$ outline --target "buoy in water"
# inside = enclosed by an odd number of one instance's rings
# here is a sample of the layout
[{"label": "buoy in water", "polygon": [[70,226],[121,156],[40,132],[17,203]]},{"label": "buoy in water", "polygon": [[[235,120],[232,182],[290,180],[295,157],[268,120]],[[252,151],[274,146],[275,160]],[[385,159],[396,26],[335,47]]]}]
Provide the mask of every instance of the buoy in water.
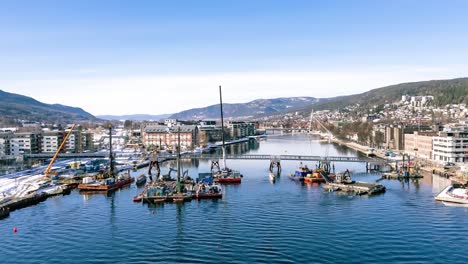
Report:
[{"label": "buoy in water", "polygon": [[17,233],[18,229],[17,231],[17,227],[14,227],[13,230],[14,233]]},{"label": "buoy in water", "polygon": [[155,213],[153,210],[152,212],[153,216]]}]

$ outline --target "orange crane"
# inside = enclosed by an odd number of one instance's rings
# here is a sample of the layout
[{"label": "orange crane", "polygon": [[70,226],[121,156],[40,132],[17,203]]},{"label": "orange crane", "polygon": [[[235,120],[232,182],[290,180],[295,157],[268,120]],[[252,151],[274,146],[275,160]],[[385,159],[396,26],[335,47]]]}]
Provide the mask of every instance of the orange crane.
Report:
[{"label": "orange crane", "polygon": [[76,125],[77,124],[73,124],[73,125],[70,130],[66,135],[63,140],[61,144],[55,153],[52,159],[47,168],[44,172],[44,173],[47,177],[50,173],[50,171],[54,162],[55,162],[58,156],[58,155],[61,151],[65,145],[68,138],[72,132]]}]

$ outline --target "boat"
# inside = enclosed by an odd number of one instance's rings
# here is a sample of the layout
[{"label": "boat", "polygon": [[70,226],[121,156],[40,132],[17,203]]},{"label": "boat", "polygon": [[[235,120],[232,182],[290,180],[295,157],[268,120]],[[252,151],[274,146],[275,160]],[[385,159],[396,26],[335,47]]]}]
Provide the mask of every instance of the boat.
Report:
[{"label": "boat", "polygon": [[203,183],[199,183],[195,186],[194,191],[193,198],[198,199],[218,199],[222,198],[222,189],[220,185],[216,184],[211,184],[205,183],[201,182]]},{"label": "boat", "polygon": [[216,182],[224,184],[240,184],[242,180],[243,175],[241,175],[239,171],[232,170],[228,168],[225,168],[217,172],[213,173],[214,178],[214,182]]},{"label": "boat", "polygon": [[142,184],[146,183],[147,180],[146,175],[142,174],[143,175],[138,176],[136,180],[136,185],[144,185]]},{"label": "boat", "polygon": [[[243,175],[238,171],[234,170],[231,169],[226,166],[226,152],[225,147],[226,143],[225,140],[224,133],[220,133],[222,134],[222,150],[223,162],[223,166],[219,171],[215,172],[213,172],[214,181],[223,184],[240,184],[242,180]],[[224,131],[224,117],[223,112],[222,93],[221,86],[219,86],[220,102],[221,121],[222,127],[222,131]]]},{"label": "boat", "polygon": [[133,198],[133,202],[141,202],[143,198],[141,195],[137,195],[139,196],[136,196]]},{"label": "boat", "polygon": [[448,186],[441,192],[435,197],[435,200],[445,202],[464,204],[468,204],[468,184],[453,184]]},{"label": "boat", "polygon": [[301,163],[299,167],[296,170],[294,174],[291,174],[288,176],[291,180],[296,181],[304,181],[304,179],[307,175],[308,174],[313,172],[306,166],[308,165],[303,166],[302,163]]},{"label": "boat", "polygon": [[320,161],[319,164],[316,169],[307,174],[304,178],[304,183],[326,183],[328,178],[329,181],[334,181],[336,176],[330,172],[330,165],[328,161]]}]

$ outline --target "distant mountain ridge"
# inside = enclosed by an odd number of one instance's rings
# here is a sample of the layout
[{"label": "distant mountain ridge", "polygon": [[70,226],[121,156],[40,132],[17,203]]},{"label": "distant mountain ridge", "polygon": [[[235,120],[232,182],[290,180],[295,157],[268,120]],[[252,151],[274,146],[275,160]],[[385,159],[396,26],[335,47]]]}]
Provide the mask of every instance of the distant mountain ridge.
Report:
[{"label": "distant mountain ridge", "polygon": [[374,105],[379,105],[387,103],[392,103],[401,99],[402,95],[416,96],[429,95],[434,96],[434,103],[439,106],[450,104],[467,103],[468,105],[468,78],[455,78],[457,79],[424,81],[416,82],[404,83],[378,88],[359,94],[331,98],[326,102],[320,102],[310,106],[309,109],[320,110],[335,110],[358,104],[362,107],[367,108]]},{"label": "distant mountain ridge", "polygon": [[[245,103],[237,103],[235,104],[223,103],[224,116],[227,118],[244,118],[266,116],[278,114],[296,109],[300,109],[322,101],[326,101],[328,99],[320,99],[312,97],[292,97],[288,98],[260,99]],[[171,115],[170,118],[185,120],[220,119],[220,113],[219,104],[206,107],[187,110]]]},{"label": "distant mountain ridge", "polygon": [[97,118],[80,108],[67,106],[59,104],[46,104],[26,96],[7,92],[0,90],[0,114],[3,120],[23,120],[43,122],[66,123],[97,120]]},{"label": "distant mountain ridge", "polygon": [[127,120],[142,121],[146,120],[150,121],[151,120],[155,121],[163,119],[171,116],[172,114],[151,115],[148,114],[134,114],[130,115],[98,115],[97,117],[101,119],[108,120]]}]

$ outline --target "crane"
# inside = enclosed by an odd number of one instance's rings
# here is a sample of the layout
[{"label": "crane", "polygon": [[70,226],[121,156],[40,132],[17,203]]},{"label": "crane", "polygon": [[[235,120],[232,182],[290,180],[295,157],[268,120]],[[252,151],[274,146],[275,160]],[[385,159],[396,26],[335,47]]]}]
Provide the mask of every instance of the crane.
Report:
[{"label": "crane", "polygon": [[77,124],[73,124],[73,125],[70,130],[66,135],[63,140],[61,144],[55,153],[47,168],[44,172],[45,175],[48,176],[49,176],[50,172],[51,169],[53,164],[56,160],[58,156],[58,155],[61,151],[65,145],[68,138],[72,132],[76,125]]},{"label": "crane", "polygon": [[[325,160],[319,162],[319,167],[324,169],[327,173],[330,173],[331,165],[329,161],[327,160],[329,153],[329,149],[331,142],[331,140],[333,136],[330,130],[325,127],[317,118],[314,118],[313,114],[313,110],[311,111],[310,120],[310,131],[312,128],[312,123],[314,120],[318,123],[321,128],[327,132],[327,135],[328,143],[325,150]],[[334,170],[334,164],[333,166],[333,172]]]},{"label": "crane", "polygon": [[310,116],[310,125],[312,129],[312,121],[315,120],[319,125],[321,127],[327,132],[328,136],[328,143],[331,143],[331,139],[333,135],[332,135],[331,131],[324,126],[319,120],[313,117],[313,109]]}]

